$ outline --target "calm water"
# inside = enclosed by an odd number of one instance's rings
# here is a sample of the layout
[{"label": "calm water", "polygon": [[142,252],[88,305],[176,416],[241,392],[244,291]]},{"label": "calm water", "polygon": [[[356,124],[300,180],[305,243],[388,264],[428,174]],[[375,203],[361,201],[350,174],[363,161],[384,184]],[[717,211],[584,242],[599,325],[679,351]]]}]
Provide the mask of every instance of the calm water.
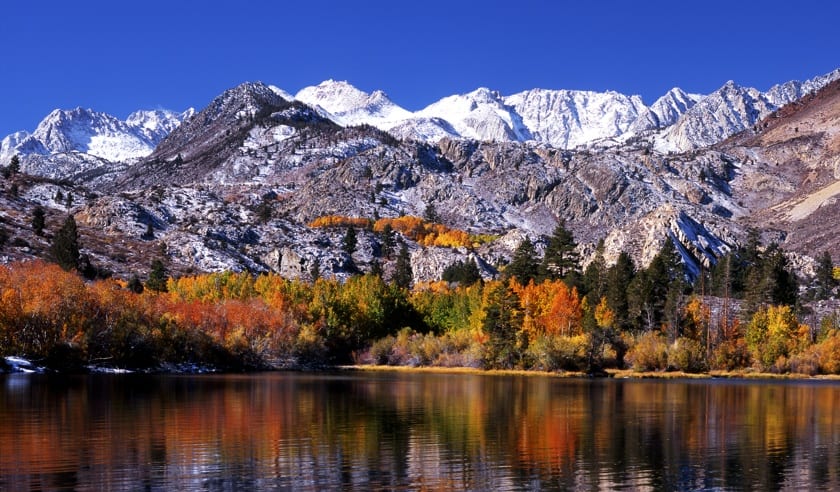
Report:
[{"label": "calm water", "polygon": [[276,489],[313,490],[437,490],[623,489],[632,490],[717,489],[840,489],[840,384],[809,383],[568,380],[533,377],[408,374],[301,374],[273,373],[243,376],[175,376],[103,375],[72,377],[20,375],[0,376],[0,490],[229,490]]}]

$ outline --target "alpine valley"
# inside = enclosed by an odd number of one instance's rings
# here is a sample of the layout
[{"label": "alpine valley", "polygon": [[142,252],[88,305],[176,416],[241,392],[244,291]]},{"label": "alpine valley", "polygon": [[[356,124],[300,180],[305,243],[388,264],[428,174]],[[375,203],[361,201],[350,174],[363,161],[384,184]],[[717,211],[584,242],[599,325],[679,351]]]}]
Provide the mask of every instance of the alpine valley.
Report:
[{"label": "alpine valley", "polygon": [[[667,239],[675,242],[691,276],[743,243],[751,226],[761,230],[763,243],[779,242],[801,275],[813,274],[814,257],[826,250],[840,258],[840,69],[804,82],[790,81],[763,92],[729,82],[709,95],[688,94],[676,87],[648,106],[639,97],[610,92],[536,89],[506,96],[485,88],[444,98],[415,113],[398,106],[383,92],[364,93],[346,82],[326,81],[292,94],[263,83],[245,83],[224,92],[199,111],[138,111],[124,120],[88,109],[55,110],[31,133],[18,131],[0,142],[0,161],[5,165],[17,154],[21,170],[2,182],[0,213],[4,235],[2,262],[49,256],[50,239],[69,213],[78,223],[82,253],[98,268],[123,278],[147,275],[152,259],[163,259],[171,275],[226,270],[280,273],[284,276],[308,278],[315,264],[322,276],[342,278],[382,262],[386,277],[394,271],[394,260],[383,255],[380,235],[360,226],[352,255],[341,248],[346,227],[315,227],[312,221],[327,216],[373,219],[415,215],[484,239],[468,246],[434,246],[405,236],[415,281],[439,279],[444,269],[458,260],[475,259],[484,278],[496,275],[526,236],[542,249],[546,238],[561,220],[573,232],[585,264],[603,238],[607,263],[626,250],[640,266],[649,263]],[[31,225],[36,206],[46,211],[45,234],[37,235]]]}]

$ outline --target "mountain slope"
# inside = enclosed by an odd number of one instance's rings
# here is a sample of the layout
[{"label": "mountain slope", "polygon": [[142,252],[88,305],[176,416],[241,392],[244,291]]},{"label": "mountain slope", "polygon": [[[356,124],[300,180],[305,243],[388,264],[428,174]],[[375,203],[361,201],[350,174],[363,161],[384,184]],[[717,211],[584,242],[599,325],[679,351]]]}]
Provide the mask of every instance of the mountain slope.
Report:
[{"label": "mountain slope", "polygon": [[739,132],[753,127],[756,123],[781,107],[797,100],[806,94],[816,91],[835,80],[840,79],[840,69],[804,82],[792,81],[774,86],[764,94],[756,89],[739,86],[733,81],[729,81],[721,88],[700,100],[683,114],[676,123],[655,138],[655,146],[660,152],[679,151],[686,151],[715,144]]},{"label": "mountain slope", "polygon": [[72,110],[55,110],[46,117],[31,134],[20,132],[4,139],[0,154],[0,159],[6,160],[16,153],[25,156],[32,154],[44,156],[52,154],[76,152],[115,162],[132,160],[149,155],[166,135],[192,114],[191,110],[180,114],[163,110],[135,112],[124,121],[110,115],[88,109],[77,108]]},{"label": "mountain slope", "polygon": [[323,108],[334,117],[334,121],[344,126],[367,124],[383,129],[411,116],[410,112],[393,103],[384,92],[378,90],[369,94],[354,87],[345,81],[327,80],[318,85],[305,88],[299,91],[295,96],[295,100],[302,102],[311,106]]},{"label": "mountain slope", "polygon": [[[600,93],[584,91],[553,91],[537,89],[523,92],[504,98],[505,103],[512,107],[517,112],[535,140],[553,145],[559,148],[571,148],[600,139],[619,136],[629,131],[640,118],[647,118],[649,110],[638,96],[629,97],[613,92]],[[650,127],[656,128],[656,121],[650,121]],[[647,123],[638,130],[649,129]]]}]

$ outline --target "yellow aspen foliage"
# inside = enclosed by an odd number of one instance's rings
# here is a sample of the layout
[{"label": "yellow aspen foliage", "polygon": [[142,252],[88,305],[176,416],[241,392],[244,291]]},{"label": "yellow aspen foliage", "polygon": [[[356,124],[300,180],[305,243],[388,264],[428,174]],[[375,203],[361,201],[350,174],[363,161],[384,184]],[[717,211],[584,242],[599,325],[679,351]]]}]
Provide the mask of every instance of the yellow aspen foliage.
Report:
[{"label": "yellow aspen foliage", "polygon": [[365,218],[340,216],[334,215],[320,216],[308,224],[308,227],[313,228],[347,227],[366,228],[370,227],[372,220]]},{"label": "yellow aspen foliage", "polygon": [[597,325],[601,328],[608,329],[613,327],[615,323],[615,313],[609,308],[606,297],[602,296],[598,305],[596,306],[594,314]]},{"label": "yellow aspen foliage", "polygon": [[755,313],[746,329],[746,343],[754,360],[764,369],[771,369],[779,359],[789,357],[803,342],[799,338],[808,332],[807,328],[803,330],[797,320],[790,306],[784,305],[772,305],[760,309]]},{"label": "yellow aspen foliage", "polygon": [[681,324],[684,336],[698,341],[708,330],[710,324],[711,312],[709,306],[705,305],[699,297],[692,297],[683,310],[683,319]]},{"label": "yellow aspen foliage", "polygon": [[575,288],[570,289],[564,282],[557,280],[536,284],[532,281],[523,287],[514,281],[510,286],[519,296],[523,317],[522,329],[532,341],[544,335],[572,336],[581,333],[581,322],[583,314],[583,308],[581,300]]}]

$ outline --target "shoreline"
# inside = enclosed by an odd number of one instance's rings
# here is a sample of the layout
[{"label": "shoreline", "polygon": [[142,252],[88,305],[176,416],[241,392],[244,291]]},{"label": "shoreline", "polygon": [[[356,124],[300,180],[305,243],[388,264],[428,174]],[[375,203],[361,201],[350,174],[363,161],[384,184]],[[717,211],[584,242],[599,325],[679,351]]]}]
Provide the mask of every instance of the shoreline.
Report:
[{"label": "shoreline", "polygon": [[542,377],[564,379],[620,379],[703,380],[725,379],[734,380],[801,381],[827,381],[840,382],[840,375],[810,375],[798,373],[789,373],[781,374],[755,371],[750,369],[742,369],[731,371],[711,371],[700,373],[688,373],[680,371],[646,371],[640,372],[629,369],[607,369],[601,374],[591,374],[579,371],[550,371],[515,369],[486,369],[470,367],[410,366],[373,365],[355,364],[348,365],[293,367],[279,367],[237,371],[219,369],[214,367],[191,364],[175,366],[139,369],[132,369],[92,366],[87,366],[80,372],[59,370],[38,365],[27,359],[16,357],[0,357],[0,375],[25,374],[52,374],[56,375],[77,374],[159,374],[163,375],[248,374],[271,372],[309,372],[314,373],[334,371],[341,372],[380,372],[467,375]]},{"label": "shoreline", "polygon": [[688,373],[680,371],[658,371],[638,372],[631,369],[607,369],[603,375],[593,375],[582,372],[568,371],[553,372],[547,371],[511,369],[507,370],[471,368],[467,367],[401,366],[375,365],[348,365],[346,366],[336,366],[337,370],[368,372],[394,372],[448,374],[492,375],[509,376],[538,376],[554,378],[577,379],[585,378],[590,379],[649,379],[672,380],[682,379],[701,380],[726,379],[814,381],[840,381],[840,375],[811,375],[795,373],[782,374],[759,372],[748,370],[724,371],[712,371],[701,373]]}]

